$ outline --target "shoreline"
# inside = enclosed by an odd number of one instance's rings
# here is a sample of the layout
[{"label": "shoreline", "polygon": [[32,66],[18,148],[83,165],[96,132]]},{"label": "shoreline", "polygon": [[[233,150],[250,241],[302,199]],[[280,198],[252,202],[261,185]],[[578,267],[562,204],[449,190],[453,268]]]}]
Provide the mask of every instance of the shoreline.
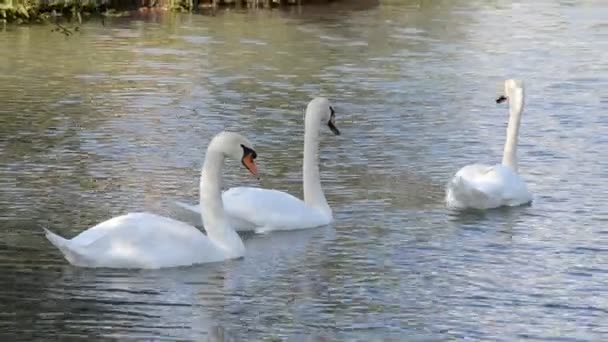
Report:
[{"label": "shoreline", "polygon": [[214,14],[215,10],[228,8],[245,9],[267,9],[297,6],[309,4],[333,3],[333,0],[194,0],[113,0],[106,2],[99,0],[62,0],[54,3],[48,0],[37,1],[9,0],[0,6],[0,22],[22,24],[56,24],[60,22],[69,22],[76,21],[80,23],[86,19],[94,17],[108,18],[129,16],[136,12],[158,11],[163,12],[171,11],[178,12],[194,12],[202,14]]}]

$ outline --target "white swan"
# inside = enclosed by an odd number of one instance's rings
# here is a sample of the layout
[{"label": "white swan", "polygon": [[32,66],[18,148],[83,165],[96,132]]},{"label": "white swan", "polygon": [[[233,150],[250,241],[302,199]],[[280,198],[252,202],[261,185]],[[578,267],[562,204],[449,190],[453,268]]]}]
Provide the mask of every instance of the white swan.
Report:
[{"label": "white swan", "polygon": [[149,213],[131,213],[107,220],[83,232],[69,241],[45,229],[47,239],[60,250],[69,263],[83,267],[136,268],[163,268],[213,262],[242,257],[246,251],[239,236],[229,224],[224,211],[221,196],[222,167],[225,157],[241,159],[244,166],[253,174],[257,176],[257,168],[254,160],[257,156],[250,142],[238,133],[223,132],[215,136],[209,145],[201,174],[200,189],[200,199],[203,205],[203,220],[207,236],[193,226],[165,217]]},{"label": "white swan", "polygon": [[518,134],[524,103],[524,87],[522,81],[510,79],[504,83],[505,94],[499,97],[495,102],[500,103],[508,99],[510,113],[502,163],[494,166],[475,164],[466,166],[459,170],[447,186],[446,197],[446,204],[450,207],[460,209],[470,208],[479,209],[488,209],[503,206],[516,206],[532,202],[532,196],[523,180],[517,173],[518,169],[516,153],[517,149]]},{"label": "white swan", "polygon": [[[339,131],[335,125],[335,112],[326,98],[318,97],[309,102],[305,116],[305,127],[303,173],[304,201],[282,191],[247,187],[240,187],[232,188],[224,192],[222,196],[224,206],[232,224],[238,231],[254,230],[258,232],[312,228],[328,224],[333,220],[332,211],[327,202],[321,186],[319,171],[319,139],[320,127],[322,123],[327,124],[334,134],[339,135]],[[199,206],[177,202],[176,204],[189,212],[193,218],[200,217]],[[195,220],[194,224],[201,224]]]}]

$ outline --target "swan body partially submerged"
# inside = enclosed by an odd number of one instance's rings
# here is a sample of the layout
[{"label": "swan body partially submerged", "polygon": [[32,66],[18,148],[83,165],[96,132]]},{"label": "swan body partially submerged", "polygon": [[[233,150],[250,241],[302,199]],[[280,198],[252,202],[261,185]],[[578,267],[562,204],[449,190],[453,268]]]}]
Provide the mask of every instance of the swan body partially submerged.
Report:
[{"label": "swan body partially submerged", "polygon": [[445,201],[448,207],[459,209],[471,208],[476,209],[489,209],[504,206],[517,206],[532,202],[532,196],[527,187],[525,182],[518,173],[517,152],[518,135],[524,103],[524,89],[523,82],[516,80],[510,79],[505,81],[505,93],[496,100],[498,104],[508,99],[510,113],[502,164],[492,165],[474,164],[466,166],[459,170],[447,185]]},{"label": "swan body partially submerged", "polygon": [[244,256],[245,250],[242,240],[230,225],[223,208],[221,197],[222,168],[226,157],[240,159],[245,167],[257,177],[257,168],[254,160],[257,156],[250,142],[239,133],[223,132],[214,137],[209,145],[201,174],[200,191],[204,225],[207,236],[195,227],[180,221],[150,213],[131,213],[109,219],[83,232],[71,239],[66,239],[45,228],[46,238],[59,249],[70,264],[83,267],[136,268],[154,269],[223,261]]},{"label": "swan body partially submerged", "polygon": [[[319,167],[319,137],[321,123],[326,124],[334,134],[339,135],[339,131],[335,125],[335,111],[326,98],[318,97],[309,102],[306,110],[305,121],[303,176],[304,201],[288,193],[276,190],[250,187],[237,187],[229,189],[222,194],[222,198],[225,209],[231,223],[240,231],[253,230],[260,232],[313,228],[329,224],[333,219],[332,211],[326,199],[321,186]],[[200,206],[177,202],[177,205],[188,212],[190,217],[195,219],[200,217]],[[193,224],[201,223],[194,220]]]}]

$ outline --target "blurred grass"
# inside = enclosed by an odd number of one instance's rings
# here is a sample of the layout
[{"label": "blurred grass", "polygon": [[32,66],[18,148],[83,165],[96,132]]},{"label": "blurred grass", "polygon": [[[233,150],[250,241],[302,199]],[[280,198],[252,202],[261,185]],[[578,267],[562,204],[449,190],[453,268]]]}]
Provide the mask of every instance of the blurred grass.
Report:
[{"label": "blurred grass", "polygon": [[[21,23],[46,22],[50,19],[64,18],[70,20],[74,19],[79,21],[92,15],[105,16],[120,16],[127,15],[130,11],[152,9],[179,11],[193,11],[206,8],[227,7],[250,8],[268,8],[281,6],[300,5],[304,0],[0,0],[0,21]],[[317,2],[319,0],[307,0]]]}]

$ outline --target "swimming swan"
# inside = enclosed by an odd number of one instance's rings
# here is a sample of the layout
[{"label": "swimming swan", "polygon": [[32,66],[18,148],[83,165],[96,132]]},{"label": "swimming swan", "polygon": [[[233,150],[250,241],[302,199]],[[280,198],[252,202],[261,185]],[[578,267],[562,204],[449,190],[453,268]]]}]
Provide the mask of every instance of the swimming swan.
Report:
[{"label": "swimming swan", "polygon": [[463,209],[467,208],[484,209],[496,208],[502,206],[516,206],[532,202],[532,197],[524,181],[517,173],[518,169],[516,153],[517,149],[518,134],[524,103],[524,86],[522,81],[510,79],[505,81],[504,88],[505,94],[499,97],[495,102],[500,103],[508,99],[510,113],[502,163],[497,165],[491,166],[479,164],[468,165],[459,170],[447,186],[446,197],[446,203],[448,207]]},{"label": "swimming swan", "polygon": [[242,257],[245,251],[242,240],[232,227],[228,224],[221,199],[222,168],[226,157],[240,159],[245,167],[257,177],[257,167],[254,160],[257,156],[250,142],[240,134],[228,132],[221,132],[213,138],[208,147],[201,174],[200,189],[200,199],[203,204],[203,221],[207,236],[191,225],[165,217],[149,213],[130,213],[107,220],[83,232],[69,240],[59,236],[45,229],[47,239],[60,250],[69,263],[83,267],[140,268],[152,269],[215,262]]},{"label": "swimming swan", "polygon": [[[222,194],[224,206],[232,224],[238,231],[253,230],[260,232],[312,228],[328,224],[333,220],[332,211],[327,202],[321,186],[319,171],[319,139],[320,127],[322,123],[326,124],[334,134],[339,135],[339,131],[335,125],[335,112],[326,98],[318,97],[310,101],[307,107],[305,117],[305,127],[303,173],[304,201],[285,192],[275,190],[247,187],[238,187],[229,189]],[[200,217],[199,206],[177,202],[176,204],[190,213],[192,217]]]}]

